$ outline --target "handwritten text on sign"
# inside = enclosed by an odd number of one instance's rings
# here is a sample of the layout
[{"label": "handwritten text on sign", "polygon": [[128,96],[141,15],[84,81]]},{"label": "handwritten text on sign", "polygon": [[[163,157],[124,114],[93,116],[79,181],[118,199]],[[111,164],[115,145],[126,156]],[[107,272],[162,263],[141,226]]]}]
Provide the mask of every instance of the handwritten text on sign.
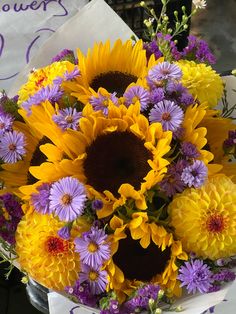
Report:
[{"label": "handwritten text on sign", "polygon": [[63,24],[78,11],[78,9],[88,2],[88,0],[43,0],[37,1],[10,0],[6,1],[0,1],[0,89],[9,89],[20,70],[28,63],[30,59],[50,36],[53,33]]}]

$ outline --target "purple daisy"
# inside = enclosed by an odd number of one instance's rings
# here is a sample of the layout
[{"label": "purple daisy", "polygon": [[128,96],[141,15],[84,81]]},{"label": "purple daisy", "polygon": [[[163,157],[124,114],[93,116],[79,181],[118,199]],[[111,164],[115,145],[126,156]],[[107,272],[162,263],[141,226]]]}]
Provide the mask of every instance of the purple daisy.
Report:
[{"label": "purple daisy", "polygon": [[183,156],[188,159],[188,158],[192,159],[190,158],[198,158],[200,155],[199,151],[198,151],[196,146],[190,142],[183,142],[181,145],[181,146],[180,150]]},{"label": "purple daisy", "polygon": [[47,183],[43,183],[43,184],[37,187],[37,189],[38,193],[33,193],[31,196],[31,201],[33,206],[36,211],[42,214],[51,214],[52,212],[49,207],[49,201],[50,189],[51,185]]},{"label": "purple daisy", "polygon": [[66,225],[67,226],[62,227],[58,232],[59,237],[63,238],[61,239],[69,240],[71,235],[70,236],[70,232],[71,228],[70,227]]},{"label": "purple daisy", "polygon": [[106,271],[98,268],[91,268],[90,266],[83,264],[81,264],[81,270],[79,280],[80,283],[87,282],[89,285],[90,290],[93,295],[97,295],[105,291],[108,281],[107,277],[108,275]]},{"label": "purple daisy", "polygon": [[199,187],[203,185],[207,177],[207,175],[208,171],[206,166],[202,161],[198,160],[196,160],[191,166],[184,168],[181,176],[181,180],[189,187],[199,188]]},{"label": "purple daisy", "polygon": [[131,105],[131,104],[135,104],[138,100],[140,102],[141,108],[141,112],[146,110],[148,106],[150,101],[149,98],[149,93],[147,90],[140,86],[132,86],[124,93],[125,103],[127,107]]},{"label": "purple daisy", "polygon": [[54,57],[53,58],[51,62],[52,63],[61,61],[71,59],[72,57],[72,59],[76,58],[74,56],[74,52],[71,50],[67,49],[63,49],[61,52]]},{"label": "purple daisy", "polygon": [[110,258],[110,247],[108,243],[107,242],[107,236],[104,230],[103,229],[99,229],[96,227],[91,227],[90,231],[86,232],[82,234],[82,237],[78,238],[75,239],[75,251],[79,253],[80,254],[80,258],[83,263],[93,268],[97,268],[101,266],[104,262]]},{"label": "purple daisy", "polygon": [[102,201],[103,200],[95,199],[92,203],[92,209],[94,210],[98,210],[102,209],[103,205],[104,205]]},{"label": "purple daisy", "polygon": [[26,152],[25,147],[26,143],[25,142],[25,138],[23,133],[15,131],[11,131],[5,133],[0,142],[0,159],[7,163],[14,163],[20,160],[22,160],[23,157]]},{"label": "purple daisy", "polygon": [[223,282],[227,282],[234,281],[236,277],[235,272],[231,271],[227,269],[222,269],[221,271],[213,275],[212,278],[216,281]]},{"label": "purple daisy", "polygon": [[206,264],[201,260],[195,259],[197,260],[192,260],[189,262],[185,262],[184,265],[180,267],[179,272],[178,278],[181,282],[181,287],[186,286],[188,293],[195,293],[198,291],[201,293],[207,293],[211,287],[213,282],[212,275],[212,273],[209,268],[207,264]]},{"label": "purple daisy", "polygon": [[166,88],[167,92],[167,95],[169,99],[174,101],[178,104],[183,106],[186,107],[190,105],[195,103],[193,96],[188,92],[187,88],[184,87],[181,83],[172,81],[169,81]]},{"label": "purple daisy", "polygon": [[76,178],[69,177],[65,177],[54,183],[51,186],[49,199],[50,201],[49,206],[49,210],[59,217],[60,220],[69,222],[74,220],[78,217],[81,216],[84,210],[85,204],[86,199],[87,199],[84,185],[79,182]]},{"label": "purple daisy", "polygon": [[150,69],[148,73],[148,78],[155,83],[156,82],[164,80],[177,80],[181,79],[182,75],[182,71],[181,70],[176,64],[172,64],[166,61],[164,62],[159,63]]},{"label": "purple daisy", "polygon": [[0,112],[0,136],[2,136],[5,132],[10,131],[12,130],[12,126],[14,119],[11,115],[3,112]]},{"label": "purple daisy", "polygon": [[113,104],[118,105],[118,99],[115,92],[111,94],[103,95],[102,94],[98,92],[97,97],[95,96],[91,96],[89,100],[89,102],[93,107],[94,110],[97,111],[101,110],[105,116],[106,115],[108,114],[108,107],[110,102],[115,103]]},{"label": "purple daisy", "polygon": [[72,80],[77,77],[80,76],[80,72],[77,66],[75,66],[73,70],[70,72],[66,71],[64,75],[64,77],[65,81],[69,81]]},{"label": "purple daisy", "polygon": [[177,105],[173,102],[168,100],[163,100],[155,105],[151,110],[149,116],[149,121],[152,123],[156,122],[160,122],[161,123],[164,130],[166,131],[171,130],[169,131],[174,131],[178,129],[183,120],[184,114],[182,109]]},{"label": "purple daisy", "polygon": [[78,123],[80,118],[82,117],[82,113],[80,112],[76,112],[78,111],[74,108],[69,107],[61,110],[59,110],[58,114],[54,115],[53,116],[52,118],[55,123],[63,130],[65,130],[69,128],[75,130],[77,130]]},{"label": "purple daisy", "polygon": [[39,105],[43,102],[47,100],[54,104],[56,102],[62,97],[63,93],[63,92],[60,88],[60,86],[56,84],[57,85],[51,85],[53,86],[47,85],[46,87],[42,87],[39,91],[32,96],[26,101],[21,104],[21,106],[29,113],[27,114],[31,114],[31,109],[32,105]]},{"label": "purple daisy", "polygon": [[152,104],[156,104],[160,102],[161,101],[163,101],[165,96],[164,89],[160,87],[156,88],[154,88],[150,93],[150,101]]}]

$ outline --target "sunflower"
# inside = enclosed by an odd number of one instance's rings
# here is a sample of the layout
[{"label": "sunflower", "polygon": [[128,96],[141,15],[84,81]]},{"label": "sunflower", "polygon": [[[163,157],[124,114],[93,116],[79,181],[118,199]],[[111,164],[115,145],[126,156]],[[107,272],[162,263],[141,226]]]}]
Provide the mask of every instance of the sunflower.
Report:
[{"label": "sunflower", "polygon": [[184,250],[196,253],[198,257],[208,258],[215,260],[219,258],[226,258],[236,254],[236,186],[229,178],[222,174],[217,174],[209,179],[205,185],[198,189],[187,189],[182,193],[175,196],[169,207],[169,212],[171,224],[175,229],[176,236],[181,240]]},{"label": "sunflower", "polygon": [[205,103],[211,108],[216,106],[218,101],[221,97],[223,93],[223,82],[220,76],[209,66],[205,64],[201,63],[196,63],[193,61],[181,60],[176,63],[181,68],[183,75],[182,80],[182,84],[187,88],[192,95],[198,99],[200,103]]},{"label": "sunflower", "polygon": [[79,254],[74,251],[74,246],[73,237],[69,240],[65,240],[59,237],[57,233],[59,229],[64,225],[60,222],[48,215],[42,215],[35,212],[24,217],[19,224],[16,233],[16,251],[19,257],[18,260],[22,270],[27,272],[33,279],[51,289],[58,290],[64,290],[65,286],[73,285],[78,278],[78,273],[80,270]]},{"label": "sunflower", "polygon": [[[19,188],[27,184],[34,184],[37,180],[30,172],[29,167],[39,165],[47,160],[61,160],[63,153],[70,153],[64,144],[63,146],[63,141],[60,141],[62,131],[52,120],[52,116],[55,112],[55,110],[51,104],[47,101],[39,106],[33,106],[31,115],[29,115],[22,109],[18,110],[25,122],[25,123],[17,121],[13,123],[13,129],[24,134],[26,141],[26,153],[23,158],[24,159],[11,164],[6,163],[1,166],[3,170],[0,173],[0,177],[3,182],[5,187],[11,192],[19,194]],[[51,154],[47,156],[44,155],[45,148],[47,151],[49,146]],[[51,144],[56,142],[57,146]]]},{"label": "sunflower", "polygon": [[[84,183],[89,194],[93,198],[102,200],[104,205],[102,209],[97,212],[99,218],[109,216],[119,206],[123,205],[129,198],[133,199],[137,208],[144,210],[147,208],[145,197],[145,193],[162,180],[167,166],[169,162],[162,157],[170,150],[170,145],[172,134],[170,131],[164,132],[160,123],[155,123],[149,125],[147,118],[140,114],[140,108],[138,104],[129,107],[110,105],[108,115],[104,116],[102,112],[93,111],[92,107],[88,104],[83,111],[83,116],[80,120],[78,131],[68,130],[62,134],[63,140],[70,148],[73,159],[65,158],[60,162],[45,163],[38,167],[31,167],[30,171],[37,178],[45,182],[50,182],[55,181],[66,175],[73,176]],[[50,148],[47,153],[50,154]]]},{"label": "sunflower", "polygon": [[137,212],[132,215],[131,221],[126,224],[118,216],[113,216],[110,222],[110,227],[114,230],[114,234],[110,236],[112,252],[112,258],[108,263],[106,268],[110,276],[110,288],[115,290],[121,300],[125,299],[125,295],[130,295],[141,283],[150,282],[160,285],[163,289],[167,288],[175,295],[180,295],[181,291],[177,280],[178,268],[176,264],[177,259],[183,260],[187,260],[187,254],[182,251],[182,246],[180,241],[175,241],[172,234],[168,233],[163,226],[160,226],[154,222],[150,222],[146,213],[142,212]]},{"label": "sunflower", "polygon": [[[67,82],[63,85],[66,90],[69,89],[72,93],[72,95],[78,98],[82,102],[86,104],[91,96],[101,87],[105,89],[110,93],[117,93],[118,97],[122,97],[126,89],[131,83],[136,83],[140,79],[144,79],[148,70],[146,56],[146,52],[143,48],[143,44],[141,40],[134,44],[129,40],[122,44],[121,40],[117,40],[112,48],[110,46],[110,42],[95,44],[92,50],[88,51],[87,56],[84,56],[80,50],[77,51],[79,63],[79,68],[82,75],[73,82]],[[160,61],[154,62],[154,58],[151,57],[150,66]]]},{"label": "sunflower", "polygon": [[55,62],[45,67],[37,69],[32,71],[28,78],[28,81],[22,86],[18,92],[19,97],[18,102],[19,105],[24,102],[30,97],[37,93],[42,87],[45,87],[51,85],[56,78],[61,77],[67,72],[65,71],[71,72],[74,68],[76,66],[67,61],[62,61],[60,62]]}]

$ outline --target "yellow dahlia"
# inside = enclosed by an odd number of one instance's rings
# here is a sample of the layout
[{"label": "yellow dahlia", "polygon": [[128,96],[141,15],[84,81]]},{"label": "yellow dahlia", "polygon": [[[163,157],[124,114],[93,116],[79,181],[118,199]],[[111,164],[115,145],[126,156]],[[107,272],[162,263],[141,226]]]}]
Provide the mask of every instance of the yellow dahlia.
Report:
[{"label": "yellow dahlia", "polygon": [[189,91],[192,95],[198,99],[200,103],[206,103],[210,107],[215,107],[218,101],[221,97],[223,93],[223,82],[220,76],[209,66],[203,63],[198,64],[193,61],[181,60],[177,62],[183,73],[182,83]]},{"label": "yellow dahlia", "polygon": [[73,156],[73,159],[65,158],[60,162],[45,163],[38,167],[31,167],[30,171],[37,178],[45,182],[50,182],[55,181],[64,176],[74,176],[84,183],[89,194],[93,198],[102,200],[104,205],[102,209],[97,212],[99,218],[110,215],[117,207],[123,205],[127,199],[133,199],[137,208],[144,210],[147,208],[145,197],[145,193],[162,180],[167,166],[169,162],[162,157],[169,152],[172,135],[170,131],[164,132],[160,123],[154,123],[150,125],[146,117],[140,114],[140,106],[137,104],[129,107],[110,105],[108,115],[104,116],[102,112],[94,111],[90,105],[86,106],[83,111],[83,118],[80,119],[78,131],[68,130],[62,134],[62,139],[68,146]]},{"label": "yellow dahlia", "polygon": [[170,223],[175,229],[175,234],[182,242],[184,250],[191,252],[195,252],[200,257],[214,259],[229,257],[236,254],[236,186],[229,178],[222,174],[218,174],[210,178],[205,185],[198,189],[187,189],[182,193],[175,196],[169,207]]},{"label": "yellow dahlia", "polygon": [[73,285],[78,278],[78,274],[80,270],[79,254],[74,251],[74,246],[73,237],[69,240],[65,240],[59,237],[57,233],[59,229],[64,225],[60,222],[48,215],[42,215],[35,212],[30,215],[24,216],[17,228],[16,235],[16,252],[19,256],[18,261],[22,270],[27,272],[30,277],[49,288],[56,290],[64,290],[65,286]]},{"label": "yellow dahlia", "polygon": [[41,68],[35,70],[29,75],[27,83],[26,83],[22,86],[18,92],[19,97],[18,104],[20,104],[26,101],[29,97],[34,95],[36,93],[43,87],[53,84],[53,80],[54,80],[58,77],[63,77],[66,71],[72,72],[74,68],[76,66],[67,61],[63,61],[59,62],[55,62],[45,67]]},{"label": "yellow dahlia", "polygon": [[[141,40],[134,44],[134,46],[130,39],[123,44],[121,40],[117,40],[112,48],[110,46],[110,42],[95,44],[92,50],[89,50],[86,57],[80,50],[77,51],[81,76],[75,79],[74,82],[67,82],[63,84],[64,88],[70,90],[73,96],[77,97],[81,101],[86,104],[91,96],[100,88],[104,88],[110,93],[116,92],[118,97],[122,96],[128,86],[132,83],[136,83],[138,79],[144,79],[147,74],[148,69],[147,67],[146,52],[143,48],[143,44]],[[150,65],[155,63],[153,57]]]},{"label": "yellow dahlia", "polygon": [[176,264],[177,259],[187,260],[187,253],[183,252],[181,242],[173,240],[173,235],[168,233],[163,226],[160,226],[154,222],[150,222],[146,212],[137,212],[132,215],[131,221],[126,224],[117,216],[113,216],[110,222],[110,227],[114,230],[114,234],[110,236],[112,252],[112,258],[108,263],[106,267],[110,277],[110,288],[115,290],[121,300],[127,295],[130,295],[141,283],[150,282],[158,284],[163,288],[168,288],[172,294],[179,295],[182,293],[177,280],[178,268]]}]

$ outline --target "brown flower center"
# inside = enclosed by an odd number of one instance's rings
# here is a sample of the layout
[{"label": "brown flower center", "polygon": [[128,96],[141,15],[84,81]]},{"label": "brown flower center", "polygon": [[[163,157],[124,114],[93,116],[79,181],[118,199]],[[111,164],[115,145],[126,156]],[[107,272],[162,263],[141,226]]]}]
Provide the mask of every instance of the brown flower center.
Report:
[{"label": "brown flower center", "polygon": [[72,199],[71,195],[67,194],[64,194],[61,199],[63,205],[69,205],[71,203]]},{"label": "brown flower center", "polygon": [[58,237],[53,236],[49,236],[46,242],[46,249],[50,254],[55,255],[59,254],[60,253],[64,253],[68,252],[69,247],[69,243],[66,241]]},{"label": "brown flower center", "polygon": [[10,151],[15,151],[16,149],[16,145],[12,143],[8,146],[8,147]]},{"label": "brown flower center", "polygon": [[169,112],[166,112],[162,114],[162,119],[165,121],[170,121],[171,120],[171,116]]},{"label": "brown flower center", "polygon": [[137,81],[137,77],[131,74],[118,71],[112,71],[110,72],[102,73],[95,77],[92,81],[90,85],[95,91],[98,91],[99,87],[101,87],[105,88],[108,92],[112,93],[116,92],[118,97],[124,96],[123,95],[127,87],[132,83]]},{"label": "brown flower center", "polygon": [[222,232],[225,228],[226,227],[226,223],[225,219],[222,215],[218,214],[214,214],[210,215],[206,222],[206,226],[208,231],[214,233],[218,233]]},{"label": "brown flower center", "polygon": [[1,122],[0,125],[0,129],[3,129],[5,127],[5,123]]},{"label": "brown flower center", "polygon": [[138,240],[133,240],[129,233],[127,238],[123,239],[119,241],[119,246],[118,251],[114,254],[113,259],[114,263],[123,271],[124,275],[127,279],[133,280],[150,281],[155,275],[160,274],[164,271],[166,267],[171,255],[171,251],[168,246],[163,252],[157,245],[155,245],[152,241],[149,246],[145,249],[141,246]]},{"label": "brown flower center", "polygon": [[87,178],[87,183],[100,192],[108,190],[118,197],[118,190],[121,185],[125,183],[129,183],[137,190],[139,189],[144,177],[145,177],[150,170],[150,166],[147,162],[152,156],[150,151],[145,148],[144,141],[140,139],[133,134],[127,131],[125,132],[114,132],[98,136],[92,144],[86,149],[87,157],[84,162],[84,171]]},{"label": "brown flower center", "polygon": [[[42,164],[40,163],[46,162],[47,158],[41,151],[40,148],[40,146],[47,143],[51,143],[51,142],[47,137],[43,137],[38,143],[38,144],[33,154],[30,162],[30,166],[38,166]],[[37,179],[33,176],[32,176],[30,172],[28,172],[27,177],[27,184],[33,184],[37,182]]]}]

